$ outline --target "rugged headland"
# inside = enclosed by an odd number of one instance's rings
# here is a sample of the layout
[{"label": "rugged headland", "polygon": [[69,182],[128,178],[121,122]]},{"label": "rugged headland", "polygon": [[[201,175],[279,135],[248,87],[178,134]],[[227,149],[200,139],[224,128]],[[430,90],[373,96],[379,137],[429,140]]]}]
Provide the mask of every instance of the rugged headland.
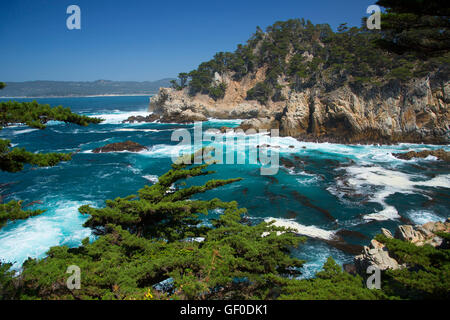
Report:
[{"label": "rugged headland", "polygon": [[374,35],[357,28],[343,28],[335,34],[327,25],[314,25],[298,20],[277,23],[263,32],[259,28],[245,46],[240,45],[235,53],[217,53],[213,60],[201,64],[198,69],[188,74],[180,74],[180,82],[173,82],[173,88],[163,88],[151,99],[149,110],[160,117],[162,122],[177,122],[184,123],[205,120],[210,117],[224,119],[245,119],[241,125],[241,129],[278,128],[281,136],[293,136],[304,140],[349,143],[373,143],[418,142],[440,144],[447,144],[450,140],[450,112],[449,107],[450,95],[449,68],[443,58],[424,61],[410,56],[394,54],[373,46]]}]

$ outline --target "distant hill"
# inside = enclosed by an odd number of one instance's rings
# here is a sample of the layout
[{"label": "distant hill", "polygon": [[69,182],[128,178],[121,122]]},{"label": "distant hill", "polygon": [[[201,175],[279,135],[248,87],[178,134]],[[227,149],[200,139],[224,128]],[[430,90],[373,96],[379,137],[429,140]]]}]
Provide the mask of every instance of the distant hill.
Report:
[{"label": "distant hill", "polygon": [[118,81],[100,80],[89,82],[63,81],[38,81],[16,82],[7,82],[5,88],[0,93],[0,97],[41,97],[64,96],[77,96],[100,95],[106,95],[147,94],[152,94],[157,93],[160,87],[166,87],[170,85],[170,78],[153,81],[146,81],[142,82],[128,81]]}]

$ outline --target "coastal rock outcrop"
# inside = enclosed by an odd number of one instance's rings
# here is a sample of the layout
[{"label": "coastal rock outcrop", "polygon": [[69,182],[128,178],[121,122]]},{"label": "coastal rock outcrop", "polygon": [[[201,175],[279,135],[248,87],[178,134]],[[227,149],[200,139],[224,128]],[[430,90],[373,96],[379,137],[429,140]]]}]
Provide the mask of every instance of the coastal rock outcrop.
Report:
[{"label": "coastal rock outcrop", "polygon": [[425,150],[417,152],[416,151],[412,151],[404,153],[395,153],[392,155],[400,159],[406,160],[410,160],[414,158],[425,158],[429,156],[433,156],[440,160],[447,161],[445,162],[450,162],[450,152],[446,152],[446,151],[442,149],[437,149],[439,150]]},{"label": "coastal rock outcrop", "polygon": [[146,147],[132,141],[127,141],[123,142],[113,143],[92,150],[93,153],[99,153],[118,152],[124,151],[135,152],[139,152],[147,149]]},{"label": "coastal rock outcrop", "polygon": [[356,268],[357,273],[362,274],[366,274],[366,271],[369,266],[377,266],[380,270],[395,269],[393,270],[401,268],[396,260],[389,256],[389,253],[384,245],[376,240],[372,239],[369,248],[368,246],[364,246],[362,254],[355,257],[354,260],[354,264]]},{"label": "coastal rock outcrop", "polygon": [[252,129],[256,131],[263,130],[269,130],[275,128],[277,128],[277,124],[273,118],[254,118],[252,119],[244,120],[239,126],[237,129],[241,129],[244,131],[248,131],[246,130]]},{"label": "coastal rock outcrop", "polygon": [[[436,234],[439,232],[450,232],[450,219],[447,219],[446,222],[429,222],[423,225],[412,226],[412,225],[399,225],[393,237],[389,230],[382,228],[382,234],[388,238],[394,238],[413,243],[418,246],[422,246],[426,244],[436,247],[443,245],[443,239]],[[364,246],[362,254],[355,256],[354,263],[357,273],[362,275],[366,275],[366,271],[369,266],[375,266],[381,270],[394,269],[398,269],[406,266],[400,264],[390,255],[388,250],[385,245],[374,239],[372,239],[369,246]]]},{"label": "coastal rock outcrop", "polygon": [[246,90],[256,82],[249,76],[238,82],[224,74],[223,78],[227,85],[225,96],[217,101],[206,95],[198,94],[193,96],[189,95],[188,90],[176,90],[168,88],[161,88],[158,94],[151,98],[149,110],[160,116],[162,122],[184,122],[203,121],[209,117],[224,119],[252,119],[242,123],[242,127],[258,129],[279,128],[281,136],[292,136],[308,141],[322,141],[346,143],[374,143],[417,142],[439,144],[447,144],[450,140],[450,82],[443,82],[432,77],[413,79],[405,84],[393,79],[381,86],[363,87],[353,87],[347,84],[326,91],[318,82],[314,87],[298,92],[291,89],[285,89],[285,100],[275,102],[269,101],[264,105],[257,101],[246,100]]},{"label": "coastal rock outcrop", "polygon": [[152,114],[145,116],[139,116],[141,115],[135,116],[131,116],[125,120],[122,121],[122,123],[136,123],[134,122],[140,123],[144,122],[149,123],[154,122],[160,119],[160,116],[152,113]]}]

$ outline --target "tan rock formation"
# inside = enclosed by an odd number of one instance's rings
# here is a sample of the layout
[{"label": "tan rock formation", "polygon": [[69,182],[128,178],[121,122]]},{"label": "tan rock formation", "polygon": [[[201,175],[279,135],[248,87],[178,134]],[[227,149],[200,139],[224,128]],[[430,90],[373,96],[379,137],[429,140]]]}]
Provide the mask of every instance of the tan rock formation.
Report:
[{"label": "tan rock formation", "polygon": [[[450,219],[443,223],[441,222],[429,222],[420,226],[402,225],[398,227],[395,233],[395,238],[405,241],[408,241],[418,246],[428,244],[435,247],[441,246],[444,240],[435,233],[440,232],[450,232]],[[395,259],[391,257],[385,245],[374,239],[372,239],[369,246],[364,246],[363,251],[360,255],[355,256],[354,263],[357,272],[362,275],[366,275],[366,271],[369,266],[377,266],[380,270],[395,269],[406,267],[399,264]],[[393,238],[391,233],[389,230],[382,228],[382,234],[389,238]]]},{"label": "tan rock formation", "polygon": [[[296,91],[284,86],[283,90],[286,101],[270,102],[263,106],[259,102],[245,100],[247,91],[264,78],[264,68],[260,68],[254,75],[246,75],[239,83],[227,74],[217,76],[228,85],[223,99],[216,101],[205,95],[190,96],[186,90],[177,90],[161,88],[158,94],[151,99],[150,111],[161,116],[161,121],[189,122],[182,118],[182,112],[188,110],[195,114],[194,119],[204,119],[196,114],[201,114],[207,117],[227,119],[241,119],[270,118],[272,128],[279,128],[281,136],[291,136],[311,140],[351,143],[378,142],[401,142],[449,143],[450,139],[450,83],[431,77],[415,79],[403,84],[395,80],[388,81],[384,85],[355,88],[346,84],[330,90],[324,89],[319,82],[314,87]],[[250,124],[258,126],[258,122],[252,123],[248,122],[247,128]],[[262,125],[266,128],[266,121]]]}]

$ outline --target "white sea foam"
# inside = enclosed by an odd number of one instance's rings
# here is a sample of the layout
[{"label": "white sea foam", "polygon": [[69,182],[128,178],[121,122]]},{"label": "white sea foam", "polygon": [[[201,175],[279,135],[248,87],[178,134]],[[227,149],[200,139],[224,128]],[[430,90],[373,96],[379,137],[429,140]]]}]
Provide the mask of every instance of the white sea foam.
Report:
[{"label": "white sea foam", "polygon": [[392,220],[400,218],[400,216],[395,208],[395,207],[387,205],[383,200],[383,202],[379,201],[384,207],[384,209],[378,212],[373,213],[365,215],[362,219],[369,220],[377,220],[381,221],[386,220]]},{"label": "white sea foam", "polygon": [[28,257],[37,258],[43,257],[50,247],[58,245],[78,245],[83,239],[92,235],[90,229],[84,228],[80,228],[80,226],[86,218],[82,217],[78,210],[80,206],[87,203],[67,200],[62,200],[51,204],[50,209],[41,215],[12,223],[9,223],[4,229],[0,231],[0,260],[14,263],[14,268],[19,268]]},{"label": "white sea foam", "polygon": [[313,177],[304,179],[299,179],[299,178],[295,180],[301,185],[309,185],[317,183],[318,181],[319,180],[317,176]]},{"label": "white sea foam", "polygon": [[144,129],[126,128],[120,128],[113,131],[120,132],[159,132],[163,130],[153,129]]},{"label": "white sea foam", "polygon": [[307,236],[312,238],[316,238],[328,240],[332,240],[335,236],[335,232],[322,229],[315,226],[307,226],[300,224],[294,220],[290,219],[276,218],[266,218],[264,222],[274,222],[273,225],[278,227],[282,227],[289,228],[293,229],[297,234]]},{"label": "white sea foam", "polygon": [[443,218],[430,211],[426,210],[412,210],[407,212],[407,216],[415,223],[421,225],[431,221],[433,222],[437,222],[439,221],[444,222],[446,218]]},{"label": "white sea foam", "polygon": [[[113,113],[91,114],[88,116],[105,119],[104,120],[101,124],[122,124],[122,122],[132,116],[143,116],[145,117],[152,114],[146,111],[141,111],[125,112],[117,111]],[[134,123],[133,125],[140,124],[138,123]]]},{"label": "white sea foam", "polygon": [[414,182],[416,186],[436,187],[449,188],[450,188],[450,174],[447,174],[443,175],[439,175],[427,181],[418,181]]},{"label": "white sea foam", "polygon": [[14,130],[12,133],[15,135],[23,134],[32,132],[37,131],[40,129],[29,128],[29,129],[18,130]]},{"label": "white sea foam", "polygon": [[416,188],[420,186],[431,187],[441,187],[450,188],[450,175],[440,175],[428,180],[411,180],[414,179],[424,178],[418,175],[407,174],[399,171],[391,170],[376,166],[368,167],[352,166],[345,169],[350,177],[347,182],[356,190],[360,190],[367,186],[376,186],[379,190],[374,192],[370,197],[370,201],[378,203],[383,206],[383,210],[373,213],[365,215],[363,219],[370,220],[384,220],[400,218],[400,217],[395,207],[388,205],[385,201],[389,196],[398,193],[409,194],[421,192]]},{"label": "white sea foam", "polygon": [[146,175],[144,176],[143,177],[143,178],[153,183],[154,184],[158,182],[159,181],[159,177],[156,175]]},{"label": "white sea foam", "polygon": [[139,153],[139,154],[154,158],[171,158],[172,156],[177,157],[177,155],[187,154],[191,154],[195,150],[201,149],[201,146],[197,146],[196,149],[189,145],[174,145],[160,144],[152,146],[149,150],[145,150]]},{"label": "white sea foam", "polygon": [[128,165],[127,168],[132,172],[135,174],[141,174],[142,170],[143,169],[136,168],[130,165]]}]

